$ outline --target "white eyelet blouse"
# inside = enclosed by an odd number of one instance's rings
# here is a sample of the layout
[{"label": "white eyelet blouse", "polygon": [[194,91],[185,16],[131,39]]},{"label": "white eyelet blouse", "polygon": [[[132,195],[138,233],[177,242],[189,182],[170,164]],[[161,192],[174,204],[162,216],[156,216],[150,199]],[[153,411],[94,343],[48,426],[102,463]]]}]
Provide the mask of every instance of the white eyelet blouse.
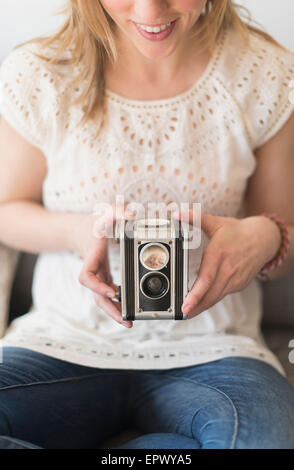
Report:
[{"label": "white eyelet blouse", "polygon": [[[232,29],[222,34],[210,63],[202,76],[192,88],[174,97],[150,101],[141,101],[125,98],[107,90],[103,124],[97,139],[95,135],[99,122],[90,122],[83,126],[77,124],[83,114],[82,105],[70,106],[69,99],[83,87],[70,88],[68,82],[78,71],[72,66],[55,66],[62,76],[46,68],[44,62],[32,54],[39,46],[32,44],[24,45],[10,53],[0,68],[0,79],[2,95],[1,112],[7,121],[32,144],[42,150],[46,158],[48,171],[43,186],[43,203],[48,210],[66,212],[91,212],[98,202],[114,202],[117,194],[123,195],[126,202],[201,202],[203,212],[221,216],[242,217],[244,195],[248,179],[254,172],[256,165],[254,151],[277,133],[289,118],[294,108],[289,97],[291,92],[289,85],[294,77],[294,55],[251,33],[252,49],[245,48],[239,35]],[[78,256],[69,252],[50,252],[39,255],[33,278],[33,306],[27,314],[13,321],[3,339],[3,344],[26,347],[54,357],[92,367],[126,369],[167,369],[194,365],[231,356],[243,356],[265,361],[284,374],[281,364],[264,343],[259,326],[262,310],[262,295],[259,283],[255,278],[242,292],[232,293],[198,316],[186,321],[161,320],[134,321],[133,328],[128,329],[117,323],[96,305],[92,292],[77,281],[83,262]],[[189,288],[197,277],[203,252],[209,241],[203,232],[201,246],[189,252]],[[119,246],[110,238],[109,245],[110,261],[114,282],[119,283]]]}]

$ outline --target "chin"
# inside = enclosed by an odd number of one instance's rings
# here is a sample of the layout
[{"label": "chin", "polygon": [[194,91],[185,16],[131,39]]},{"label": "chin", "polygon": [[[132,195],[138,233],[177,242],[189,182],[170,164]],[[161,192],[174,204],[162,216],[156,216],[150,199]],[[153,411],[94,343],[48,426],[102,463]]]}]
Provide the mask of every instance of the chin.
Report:
[{"label": "chin", "polygon": [[138,51],[145,57],[152,60],[152,59],[156,60],[157,59],[163,59],[168,57],[176,50],[177,46],[176,44],[163,47],[162,45],[153,45],[152,47],[148,47],[144,46],[140,47],[137,42],[135,45]]}]

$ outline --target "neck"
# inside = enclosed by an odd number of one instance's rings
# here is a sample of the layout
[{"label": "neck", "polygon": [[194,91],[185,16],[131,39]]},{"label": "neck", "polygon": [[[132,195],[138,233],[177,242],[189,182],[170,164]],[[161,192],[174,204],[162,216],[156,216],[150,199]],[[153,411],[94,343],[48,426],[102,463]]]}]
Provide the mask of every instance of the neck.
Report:
[{"label": "neck", "polygon": [[188,68],[190,69],[193,63],[197,62],[201,63],[207,57],[207,53],[198,54],[198,42],[196,38],[191,39],[190,35],[184,38],[173,53],[164,58],[149,58],[144,56],[124,34],[120,31],[117,35],[117,44],[118,58],[117,62],[113,67],[111,64],[112,71],[121,76],[130,76],[130,74],[135,78],[155,84],[163,84],[168,82],[176,77]]}]

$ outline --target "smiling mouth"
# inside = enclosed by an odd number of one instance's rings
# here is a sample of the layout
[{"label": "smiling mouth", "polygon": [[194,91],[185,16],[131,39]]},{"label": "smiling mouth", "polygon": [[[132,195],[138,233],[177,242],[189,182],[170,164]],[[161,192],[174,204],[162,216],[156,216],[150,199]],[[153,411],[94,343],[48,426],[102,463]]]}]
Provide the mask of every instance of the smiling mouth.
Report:
[{"label": "smiling mouth", "polygon": [[142,30],[149,33],[159,33],[162,31],[164,31],[170,27],[172,23],[174,23],[176,20],[163,24],[153,25],[147,25],[139,23],[135,23],[137,27],[138,27]]}]

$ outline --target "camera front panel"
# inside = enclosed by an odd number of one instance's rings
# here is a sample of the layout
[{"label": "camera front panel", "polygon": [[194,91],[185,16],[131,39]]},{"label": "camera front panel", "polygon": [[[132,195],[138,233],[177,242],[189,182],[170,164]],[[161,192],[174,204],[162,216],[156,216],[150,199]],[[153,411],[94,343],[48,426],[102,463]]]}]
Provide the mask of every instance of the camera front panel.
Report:
[{"label": "camera front panel", "polygon": [[125,220],[117,228],[117,238],[120,242],[121,278],[121,283],[119,297],[122,307],[122,320],[137,320],[166,319],[183,320],[188,318],[182,313],[181,308],[184,298],[188,291],[188,255],[187,244],[184,240],[180,221],[178,228],[169,223],[170,229],[167,237],[162,237],[163,233],[157,232],[155,238],[149,234],[145,237],[132,226],[125,231]]},{"label": "camera front panel", "polygon": [[[142,312],[147,311],[167,311],[171,306],[171,291],[172,287],[171,270],[171,247],[168,243],[158,242],[157,240],[153,242],[150,241],[138,244],[137,255],[138,276],[137,289],[137,300],[138,310]],[[161,264],[160,255],[161,257],[160,249],[161,247],[165,248],[162,251],[167,253],[167,260],[164,260]],[[150,251],[145,258],[141,255],[147,252],[145,251]],[[150,259],[151,263],[147,264]]]}]

